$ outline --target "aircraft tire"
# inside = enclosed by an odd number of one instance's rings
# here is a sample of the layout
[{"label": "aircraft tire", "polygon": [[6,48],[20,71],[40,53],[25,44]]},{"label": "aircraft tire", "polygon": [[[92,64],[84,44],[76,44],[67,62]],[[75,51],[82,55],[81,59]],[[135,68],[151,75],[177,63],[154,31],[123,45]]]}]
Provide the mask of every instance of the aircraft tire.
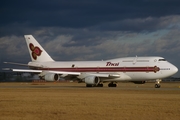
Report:
[{"label": "aircraft tire", "polygon": [[160,88],[161,86],[159,84],[155,84],[155,88]]},{"label": "aircraft tire", "polygon": [[103,84],[98,84],[97,87],[103,87]]},{"label": "aircraft tire", "polygon": [[113,87],[117,87],[117,84],[113,84]]},{"label": "aircraft tire", "polygon": [[86,84],[86,87],[92,87],[92,85]]},{"label": "aircraft tire", "polygon": [[108,84],[108,87],[117,87],[117,84],[113,84],[112,83]]}]

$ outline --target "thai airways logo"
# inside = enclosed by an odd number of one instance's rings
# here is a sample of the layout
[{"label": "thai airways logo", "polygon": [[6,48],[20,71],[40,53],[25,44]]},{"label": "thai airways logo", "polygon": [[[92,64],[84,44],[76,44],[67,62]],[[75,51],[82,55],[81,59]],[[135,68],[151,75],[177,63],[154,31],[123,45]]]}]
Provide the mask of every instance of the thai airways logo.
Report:
[{"label": "thai airways logo", "polygon": [[40,56],[42,52],[42,51],[39,47],[35,46],[31,43],[30,42],[29,47],[32,52],[31,54],[34,60],[38,59],[37,58],[37,56]]},{"label": "thai airways logo", "polygon": [[108,62],[107,61],[106,66],[119,66],[119,62],[116,63]]}]

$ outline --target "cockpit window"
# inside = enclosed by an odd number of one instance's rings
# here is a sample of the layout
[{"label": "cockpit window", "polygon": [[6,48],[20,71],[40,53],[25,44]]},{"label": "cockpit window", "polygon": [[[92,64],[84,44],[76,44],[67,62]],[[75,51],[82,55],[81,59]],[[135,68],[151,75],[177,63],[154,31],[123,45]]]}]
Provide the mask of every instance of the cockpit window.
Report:
[{"label": "cockpit window", "polygon": [[166,59],[160,59],[157,61],[166,61]]}]

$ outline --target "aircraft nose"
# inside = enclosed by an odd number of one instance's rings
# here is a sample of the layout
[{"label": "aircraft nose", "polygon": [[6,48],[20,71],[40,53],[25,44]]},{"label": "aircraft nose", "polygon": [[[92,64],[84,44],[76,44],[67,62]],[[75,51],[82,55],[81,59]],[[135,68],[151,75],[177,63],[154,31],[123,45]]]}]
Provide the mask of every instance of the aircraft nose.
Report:
[{"label": "aircraft nose", "polygon": [[178,68],[175,66],[173,66],[172,69],[172,71],[174,74],[178,72]]}]

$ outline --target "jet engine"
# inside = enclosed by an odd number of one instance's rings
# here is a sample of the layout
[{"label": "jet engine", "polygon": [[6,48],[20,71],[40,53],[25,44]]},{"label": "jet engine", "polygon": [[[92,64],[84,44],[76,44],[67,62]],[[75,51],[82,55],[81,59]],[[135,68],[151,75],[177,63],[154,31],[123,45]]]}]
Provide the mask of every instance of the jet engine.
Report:
[{"label": "jet engine", "polygon": [[47,73],[47,75],[46,73],[44,77],[46,81],[55,81],[59,80],[59,75],[57,74],[51,73]]},{"label": "jet engine", "polygon": [[98,77],[94,76],[87,76],[85,79],[85,83],[88,85],[97,85],[100,81],[100,79]]}]

